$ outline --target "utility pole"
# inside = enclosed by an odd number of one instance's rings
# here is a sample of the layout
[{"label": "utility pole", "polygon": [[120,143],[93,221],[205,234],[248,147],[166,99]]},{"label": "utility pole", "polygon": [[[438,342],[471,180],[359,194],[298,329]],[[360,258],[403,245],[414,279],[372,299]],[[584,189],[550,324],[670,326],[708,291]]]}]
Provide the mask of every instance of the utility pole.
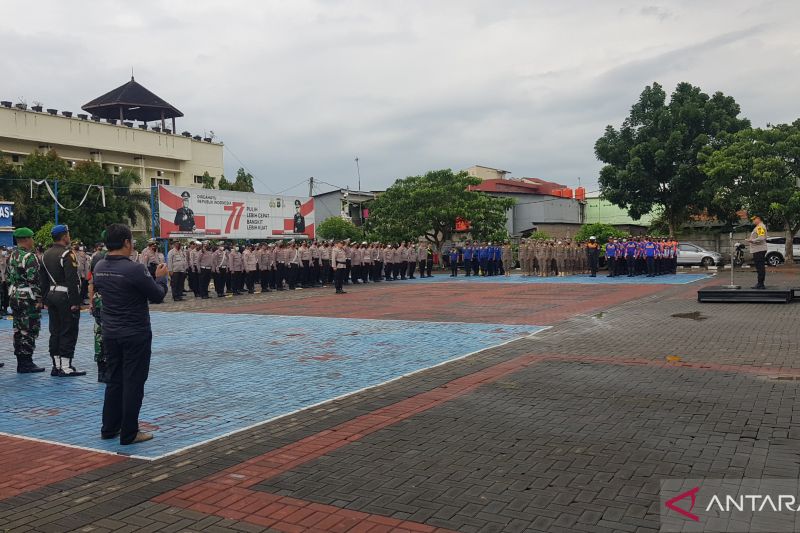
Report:
[{"label": "utility pole", "polygon": [[309,197],[311,197],[313,196],[314,178],[313,176],[309,178]]},{"label": "utility pole", "polygon": [[358,180],[358,190],[361,191],[361,180],[359,163],[359,159],[360,158],[356,157],[355,160],[357,168]]}]

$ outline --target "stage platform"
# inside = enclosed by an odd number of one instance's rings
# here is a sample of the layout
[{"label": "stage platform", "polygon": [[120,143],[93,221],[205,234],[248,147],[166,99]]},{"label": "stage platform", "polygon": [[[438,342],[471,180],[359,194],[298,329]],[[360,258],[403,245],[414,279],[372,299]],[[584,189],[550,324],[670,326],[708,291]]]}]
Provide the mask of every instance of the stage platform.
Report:
[{"label": "stage platform", "polygon": [[729,289],[722,287],[708,287],[698,290],[698,302],[709,303],[790,303],[795,299],[800,298],[800,289],[775,287],[759,290],[747,288],[735,289]]}]

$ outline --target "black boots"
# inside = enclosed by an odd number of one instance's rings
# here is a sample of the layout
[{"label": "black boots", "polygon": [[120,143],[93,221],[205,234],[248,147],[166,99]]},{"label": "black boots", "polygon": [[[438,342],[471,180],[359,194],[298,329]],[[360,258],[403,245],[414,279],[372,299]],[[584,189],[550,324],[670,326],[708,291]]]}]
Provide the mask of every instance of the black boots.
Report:
[{"label": "black boots", "polygon": [[34,364],[31,356],[17,356],[17,373],[34,373],[43,372],[45,369]]},{"label": "black boots", "polygon": [[86,371],[79,371],[74,367],[72,365],[72,358],[50,356],[53,360],[54,365],[51,371],[51,376],[56,377],[77,377],[86,375]]}]

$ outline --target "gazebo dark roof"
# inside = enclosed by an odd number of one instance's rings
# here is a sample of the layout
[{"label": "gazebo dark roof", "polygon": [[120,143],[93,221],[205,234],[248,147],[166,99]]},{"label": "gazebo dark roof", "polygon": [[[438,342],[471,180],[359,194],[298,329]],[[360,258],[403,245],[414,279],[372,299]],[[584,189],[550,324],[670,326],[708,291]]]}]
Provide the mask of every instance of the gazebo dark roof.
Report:
[{"label": "gazebo dark roof", "polygon": [[107,119],[116,119],[135,120],[146,122],[178,117],[184,117],[183,113],[138,83],[131,77],[130,81],[119,87],[85,104],[82,109],[96,116]]}]

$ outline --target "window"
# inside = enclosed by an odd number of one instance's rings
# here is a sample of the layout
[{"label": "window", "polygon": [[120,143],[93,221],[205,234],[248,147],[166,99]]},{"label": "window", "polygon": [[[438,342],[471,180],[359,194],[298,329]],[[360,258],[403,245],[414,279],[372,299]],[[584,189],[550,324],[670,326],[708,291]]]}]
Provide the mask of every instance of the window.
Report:
[{"label": "window", "polygon": [[163,175],[163,171],[159,170],[158,169],[156,173],[158,177],[164,176]]},{"label": "window", "polygon": [[201,175],[195,175],[194,178],[194,183],[197,184],[203,184],[204,182],[203,178],[205,178]]},{"label": "window", "polygon": [[20,161],[20,156],[16,154],[15,154],[11,156],[11,158],[13,163],[19,163]]},{"label": "window", "polygon": [[165,178],[151,178],[151,186],[162,185],[170,185],[170,180]]},{"label": "window", "polygon": [[687,244],[680,244],[679,247],[679,251],[688,252],[696,252],[699,250],[695,246]]}]

